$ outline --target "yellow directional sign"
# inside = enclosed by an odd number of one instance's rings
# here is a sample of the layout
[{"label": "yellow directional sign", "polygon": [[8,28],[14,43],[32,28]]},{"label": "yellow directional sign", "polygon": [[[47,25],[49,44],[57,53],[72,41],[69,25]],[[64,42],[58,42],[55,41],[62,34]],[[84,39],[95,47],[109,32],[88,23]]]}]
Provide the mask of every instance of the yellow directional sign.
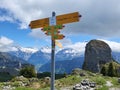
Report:
[{"label": "yellow directional sign", "polygon": [[41,27],[45,27],[49,26],[49,18],[43,18],[45,19],[40,19],[32,21],[31,20],[29,27],[30,25],[31,29],[40,28]]},{"label": "yellow directional sign", "polygon": [[[75,13],[72,13],[61,15],[56,16],[56,25],[60,25],[74,22],[78,22],[79,20],[79,16],[80,16],[78,12],[73,12]],[[50,21],[49,18],[43,18],[45,19],[40,19],[32,21],[31,20],[29,27],[30,25],[31,29],[39,28],[44,27],[50,26],[49,21]]]},{"label": "yellow directional sign", "polygon": [[56,22],[57,26],[59,24],[64,24],[68,23],[77,22],[79,21],[79,13],[77,12],[73,12],[75,13],[71,13],[62,15],[56,16]]}]

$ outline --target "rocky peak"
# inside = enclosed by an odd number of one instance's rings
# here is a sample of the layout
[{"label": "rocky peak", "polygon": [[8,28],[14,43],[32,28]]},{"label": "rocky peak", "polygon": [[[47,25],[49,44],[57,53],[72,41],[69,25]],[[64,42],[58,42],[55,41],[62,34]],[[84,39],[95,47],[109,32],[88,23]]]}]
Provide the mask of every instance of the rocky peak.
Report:
[{"label": "rocky peak", "polygon": [[90,40],[92,41],[88,42],[85,48],[85,58],[83,66],[83,69],[88,70],[94,72],[99,72],[100,70],[101,65],[106,63],[112,61],[113,57],[112,59],[111,50],[111,49],[108,44],[103,41],[99,40]]}]

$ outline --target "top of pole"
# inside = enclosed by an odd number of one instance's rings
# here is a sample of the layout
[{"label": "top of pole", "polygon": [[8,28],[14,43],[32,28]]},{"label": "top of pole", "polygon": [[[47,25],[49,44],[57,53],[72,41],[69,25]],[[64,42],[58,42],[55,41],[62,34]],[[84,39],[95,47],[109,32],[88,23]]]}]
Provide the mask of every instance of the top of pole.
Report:
[{"label": "top of pole", "polygon": [[52,15],[53,18],[54,16],[55,18],[56,14],[53,10]]}]

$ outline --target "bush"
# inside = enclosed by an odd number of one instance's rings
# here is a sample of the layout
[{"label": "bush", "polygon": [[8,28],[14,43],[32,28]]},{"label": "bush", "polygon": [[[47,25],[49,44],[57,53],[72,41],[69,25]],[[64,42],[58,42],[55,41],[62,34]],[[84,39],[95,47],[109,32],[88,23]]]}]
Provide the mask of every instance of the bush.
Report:
[{"label": "bush", "polygon": [[22,75],[27,78],[36,77],[37,76],[35,70],[36,69],[32,66],[27,66],[23,68],[20,70],[20,75]]},{"label": "bush", "polygon": [[108,71],[108,76],[114,77],[115,75],[116,77],[115,72],[115,71],[112,61],[110,64],[109,62]]},{"label": "bush", "polygon": [[104,65],[101,70],[101,75],[102,73],[104,77],[105,76],[107,75],[107,69]]}]

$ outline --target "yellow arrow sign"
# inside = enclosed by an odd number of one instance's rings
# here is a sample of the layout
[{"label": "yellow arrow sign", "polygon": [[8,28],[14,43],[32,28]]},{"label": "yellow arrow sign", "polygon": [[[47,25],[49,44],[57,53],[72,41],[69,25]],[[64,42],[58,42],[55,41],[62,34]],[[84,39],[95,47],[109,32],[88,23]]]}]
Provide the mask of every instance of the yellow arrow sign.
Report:
[{"label": "yellow arrow sign", "polygon": [[30,25],[31,29],[40,28],[41,27],[45,27],[49,26],[49,18],[45,18],[43,19],[42,19],[31,21],[29,27]]},{"label": "yellow arrow sign", "polygon": [[78,22],[79,20],[79,13],[77,12],[73,12],[75,13],[71,13],[57,16],[56,19],[57,26],[59,24],[65,24],[74,22]]},{"label": "yellow arrow sign", "polygon": [[[79,16],[80,16],[78,12],[73,12],[75,13],[72,13],[61,15],[56,16],[56,23],[57,25],[70,23],[74,22],[78,22],[79,20]],[[43,19],[35,20],[30,22],[30,25],[29,25],[31,29],[39,28],[44,27],[50,26],[49,23],[49,18],[45,18]]]}]

